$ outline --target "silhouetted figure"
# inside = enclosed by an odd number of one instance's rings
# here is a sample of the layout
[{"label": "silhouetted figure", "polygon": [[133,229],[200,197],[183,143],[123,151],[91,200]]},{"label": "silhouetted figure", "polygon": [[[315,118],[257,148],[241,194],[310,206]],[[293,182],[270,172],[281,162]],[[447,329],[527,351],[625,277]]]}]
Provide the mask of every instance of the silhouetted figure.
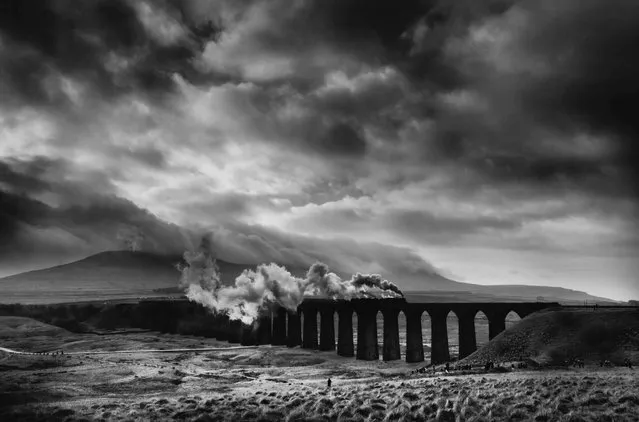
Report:
[{"label": "silhouetted figure", "polygon": [[450,366],[449,362],[446,362],[445,367],[446,372],[450,371]]},{"label": "silhouetted figure", "polygon": [[332,382],[331,378],[328,378],[327,385],[328,389],[330,389],[332,384]]},{"label": "silhouetted figure", "polygon": [[628,358],[626,358],[624,362],[624,366],[626,366],[630,369],[632,369],[632,361]]}]

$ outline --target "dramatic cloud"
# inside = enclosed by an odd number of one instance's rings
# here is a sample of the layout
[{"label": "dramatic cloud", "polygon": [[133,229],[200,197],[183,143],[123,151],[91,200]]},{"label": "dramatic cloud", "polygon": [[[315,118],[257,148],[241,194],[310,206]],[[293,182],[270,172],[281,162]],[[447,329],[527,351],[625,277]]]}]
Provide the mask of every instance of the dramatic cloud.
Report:
[{"label": "dramatic cloud", "polygon": [[[2,233],[30,258],[20,265],[10,247],[2,246],[2,270],[28,268],[38,262],[55,262],[104,249],[130,247],[142,239],[142,248],[173,252],[203,233],[211,233],[221,258],[252,265],[268,261],[303,269],[320,259],[344,277],[361,270],[419,287],[419,276],[435,284],[436,272],[428,262],[456,277],[479,283],[549,284],[609,294],[598,279],[617,286],[613,294],[618,298],[639,294],[632,275],[638,250],[637,121],[633,112],[638,99],[639,61],[633,51],[639,40],[639,7],[630,1],[553,0],[409,1],[401,6],[387,0],[265,1],[201,0],[103,0],[79,3],[66,0],[17,1],[3,3],[0,21],[0,177]],[[574,268],[588,268],[588,278]]]}]

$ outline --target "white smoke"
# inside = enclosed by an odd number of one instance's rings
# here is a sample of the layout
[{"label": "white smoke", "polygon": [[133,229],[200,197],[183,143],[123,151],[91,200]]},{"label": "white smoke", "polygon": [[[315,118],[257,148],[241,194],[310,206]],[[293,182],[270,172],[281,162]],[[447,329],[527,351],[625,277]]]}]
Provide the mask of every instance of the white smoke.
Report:
[{"label": "white smoke", "polygon": [[318,262],[310,267],[306,277],[307,285],[306,294],[316,296],[326,296],[336,299],[344,299],[349,300],[355,298],[390,298],[403,297],[403,295],[398,287],[393,283],[383,279],[379,274],[365,274],[357,273],[349,280],[343,280],[338,276],[330,271],[326,264]]},{"label": "white smoke", "polygon": [[278,305],[294,312],[306,296],[317,296],[349,300],[355,298],[391,298],[404,297],[397,286],[378,275],[355,274],[350,280],[343,280],[329,270],[327,265],[317,262],[310,267],[305,278],[295,277],[283,267],[273,263],[257,265],[256,270],[244,270],[242,274],[236,278],[233,285],[226,286],[222,284],[219,271],[212,254],[209,242],[204,240],[198,251],[184,253],[185,264],[178,267],[181,272],[180,286],[184,289],[189,300],[199,303],[214,311],[227,314],[232,320],[240,320],[244,323],[249,324],[259,317],[260,313],[274,305]]}]

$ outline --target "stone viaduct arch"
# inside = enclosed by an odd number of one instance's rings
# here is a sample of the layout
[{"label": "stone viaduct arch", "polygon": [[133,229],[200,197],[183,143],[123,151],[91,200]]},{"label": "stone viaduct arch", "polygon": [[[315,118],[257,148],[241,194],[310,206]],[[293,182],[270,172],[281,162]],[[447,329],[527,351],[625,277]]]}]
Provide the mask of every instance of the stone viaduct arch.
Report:
[{"label": "stone viaduct arch", "polygon": [[[268,344],[328,351],[336,350],[337,354],[344,357],[355,357],[361,360],[376,360],[380,358],[380,340],[382,359],[388,361],[401,359],[398,317],[401,311],[406,318],[406,349],[405,358],[407,362],[424,362],[424,353],[422,333],[422,316],[425,311],[430,316],[432,336],[431,361],[436,365],[450,360],[448,343],[447,316],[452,312],[457,316],[459,327],[459,355],[460,359],[472,354],[476,349],[475,315],[481,310],[489,319],[489,340],[505,330],[506,315],[511,311],[523,318],[536,311],[551,307],[559,307],[559,303],[509,303],[505,302],[491,303],[410,303],[402,299],[368,299],[338,300],[306,298],[295,313],[282,308],[278,308],[259,318],[254,325],[247,325],[237,321],[229,321],[228,316],[217,316],[216,321],[216,338],[244,345]],[[379,311],[383,318],[383,337],[379,340],[377,333],[377,315]],[[354,343],[352,320],[354,313],[357,317],[357,348]],[[335,333],[334,317],[338,318],[338,329]]]}]

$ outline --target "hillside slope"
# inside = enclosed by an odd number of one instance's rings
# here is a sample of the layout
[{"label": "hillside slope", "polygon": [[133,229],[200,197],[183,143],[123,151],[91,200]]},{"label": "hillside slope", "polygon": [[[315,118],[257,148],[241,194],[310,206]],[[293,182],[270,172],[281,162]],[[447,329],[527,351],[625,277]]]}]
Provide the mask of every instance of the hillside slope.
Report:
[{"label": "hillside slope", "polygon": [[481,286],[481,292],[487,294],[518,297],[526,297],[532,299],[537,299],[540,295],[545,301],[580,302],[586,301],[591,302],[595,301],[599,303],[617,303],[611,299],[590,295],[584,292],[575,290],[558,287],[544,286],[518,285],[497,285],[495,286]]},{"label": "hillside slope", "polygon": [[[182,261],[181,255],[163,255],[145,252],[112,251],[99,253],[77,261],[44,269],[26,272],[6,277],[0,279],[0,288],[6,294],[17,292],[32,294],[87,292],[124,292],[157,291],[167,293],[176,293],[180,275],[175,266]],[[536,301],[538,296],[544,296],[545,300],[552,301],[572,302],[595,301],[603,302],[607,299],[594,297],[582,292],[552,287],[536,286],[484,286],[457,282],[436,274],[424,274],[422,279],[423,291],[405,291],[408,301],[462,302],[501,301]],[[224,284],[229,284],[246,269],[254,269],[256,264],[240,264],[217,260]],[[403,275],[383,274],[383,276],[396,283],[401,287],[414,284]],[[306,274],[307,268],[287,268],[293,274],[301,278]],[[351,274],[337,272],[340,277],[349,278]]]},{"label": "hillside slope", "polygon": [[496,361],[514,361],[522,358],[530,358],[541,364],[551,364],[574,358],[581,358],[588,362],[595,362],[605,358],[620,364],[627,356],[636,361],[639,356],[639,309],[573,309],[556,310],[548,309],[532,314],[498,336],[461,362],[466,363],[482,364],[489,360]]},{"label": "hillside slope", "polygon": [[[128,236],[127,232],[135,229],[144,234],[144,238],[139,245],[143,250],[158,254],[169,254],[180,253],[188,247],[187,237],[192,236],[187,230],[164,221],[148,211],[140,208],[131,201],[113,196],[95,197],[90,202],[81,206],[54,207],[26,196],[9,193],[0,189],[0,276],[6,276],[37,268],[42,268],[76,260],[82,257],[103,251],[119,249],[125,246],[123,238]],[[0,179],[2,175],[2,169],[0,164]]]},{"label": "hillside slope", "polygon": [[501,301],[506,302],[539,301],[541,296],[543,301],[574,305],[583,305],[585,301],[591,304],[597,303],[601,305],[615,305],[620,303],[611,299],[594,296],[584,292],[558,287],[542,286],[497,285],[489,286],[465,284],[465,288],[461,288],[453,281],[446,290],[446,285],[439,289],[430,289],[426,291],[404,290],[405,296],[411,301],[425,301],[452,302],[456,301],[467,302],[482,302]]},{"label": "hillside slope", "polygon": [[[174,288],[178,285],[180,274],[175,266],[183,260],[179,255],[160,255],[142,252],[114,251],[100,253],[78,261],[45,269],[27,272],[0,279],[0,287],[4,291],[53,291],[57,292],[80,289],[87,290],[148,290]],[[231,282],[245,269],[252,266],[218,260],[223,282]]]}]

